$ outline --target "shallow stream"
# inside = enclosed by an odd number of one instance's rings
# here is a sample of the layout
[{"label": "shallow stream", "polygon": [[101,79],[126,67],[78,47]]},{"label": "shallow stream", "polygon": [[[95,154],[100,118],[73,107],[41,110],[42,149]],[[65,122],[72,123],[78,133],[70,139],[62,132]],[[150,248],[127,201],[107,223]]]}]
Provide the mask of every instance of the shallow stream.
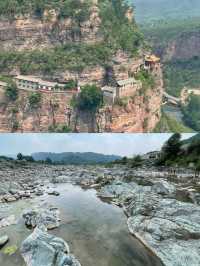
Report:
[{"label": "shallow stream", "polygon": [[[22,242],[31,232],[25,226],[21,217],[22,211],[35,205],[39,205],[43,206],[51,204],[59,208],[61,215],[61,223],[60,227],[48,232],[64,239],[69,244],[71,252],[76,256],[83,266],[157,266],[162,265],[159,259],[153,256],[150,251],[145,248],[141,243],[128,232],[126,221],[127,219],[122,210],[118,207],[101,201],[96,195],[96,190],[84,190],[77,186],[70,184],[63,184],[54,186],[55,190],[60,192],[60,197],[46,195],[32,199],[23,200],[13,203],[0,205],[0,210],[2,214],[4,209],[6,215],[15,214],[19,219],[17,224],[0,229],[0,235],[5,234],[9,236],[10,240],[6,246],[0,251],[0,266],[24,266],[23,260],[20,254],[19,248]],[[18,249],[16,253],[12,255],[5,255],[2,251],[9,246],[17,245]]]}]

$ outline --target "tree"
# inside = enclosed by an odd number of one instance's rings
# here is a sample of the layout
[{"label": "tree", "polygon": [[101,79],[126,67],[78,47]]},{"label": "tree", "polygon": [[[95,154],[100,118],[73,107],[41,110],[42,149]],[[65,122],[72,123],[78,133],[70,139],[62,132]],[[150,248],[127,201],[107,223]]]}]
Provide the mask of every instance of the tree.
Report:
[{"label": "tree", "polygon": [[103,105],[103,94],[100,88],[99,88],[95,85],[85,85],[85,86],[81,88],[81,92],[80,93],[76,99],[75,106],[80,110],[84,110],[88,111],[95,112]]},{"label": "tree", "polygon": [[50,164],[52,164],[52,160],[48,157],[47,159],[46,157],[45,163]]},{"label": "tree", "polygon": [[137,167],[143,166],[142,165],[143,161],[140,155],[136,155],[131,161],[131,166],[132,168]]},{"label": "tree", "polygon": [[65,90],[71,90],[76,88],[77,86],[77,82],[74,80],[68,80],[64,87]]},{"label": "tree", "polygon": [[23,155],[20,153],[17,154],[17,159],[19,160],[23,160],[24,156],[23,158]]},{"label": "tree", "polygon": [[10,100],[12,101],[16,101],[18,97],[18,90],[16,84],[13,82],[11,82],[11,83],[7,85],[5,92],[6,97]]},{"label": "tree", "polygon": [[40,104],[42,97],[41,93],[37,92],[35,93],[33,93],[29,96],[28,101],[29,99],[29,103],[31,107],[32,108],[38,108]]},{"label": "tree", "polygon": [[192,128],[197,131],[199,131],[200,129],[200,97],[192,94],[189,99],[188,104],[181,109],[183,109],[184,119],[185,123]]},{"label": "tree", "polygon": [[23,156],[23,160],[24,159],[28,162],[34,162],[35,161],[33,157],[31,156]]},{"label": "tree", "polygon": [[161,156],[158,163],[161,164],[166,164],[167,160],[169,164],[170,160],[172,163],[176,158],[177,156],[180,151],[181,145],[181,135],[180,133],[176,133],[172,135],[164,145],[162,148],[161,152]]},{"label": "tree", "polygon": [[34,5],[34,12],[37,17],[42,18],[45,8],[45,4],[44,2],[46,1],[42,0],[35,0]]}]

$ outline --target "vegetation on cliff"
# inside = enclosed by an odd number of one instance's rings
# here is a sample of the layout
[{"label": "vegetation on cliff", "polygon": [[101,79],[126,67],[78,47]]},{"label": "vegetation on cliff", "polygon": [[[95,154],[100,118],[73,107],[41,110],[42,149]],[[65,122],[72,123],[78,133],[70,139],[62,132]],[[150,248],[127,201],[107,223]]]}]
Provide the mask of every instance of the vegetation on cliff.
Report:
[{"label": "vegetation on cliff", "polygon": [[[65,45],[60,45],[51,49],[25,51],[21,52],[17,51],[0,52],[0,71],[11,71],[15,67],[19,67],[22,74],[28,74],[40,73],[45,74],[52,74],[58,71],[62,71],[67,69],[71,70],[80,71],[89,66],[99,65],[106,66],[110,61],[113,55],[119,50],[123,50],[133,56],[139,51],[143,44],[143,37],[138,28],[134,20],[130,21],[126,15],[130,7],[127,5],[125,0],[115,1],[101,0],[98,5],[99,17],[101,21],[99,31],[102,41],[97,41],[93,44],[85,43],[70,42]],[[90,1],[70,0],[61,1],[37,0],[32,1],[16,0],[8,1],[0,0],[0,15],[9,16],[14,16],[14,14],[24,14],[28,13],[33,14],[43,14],[43,11],[47,9],[53,9],[57,11],[58,15],[58,21],[64,18],[70,18],[73,22],[71,28],[72,33],[75,33],[81,37],[81,23],[88,20],[90,16],[90,7],[94,4]],[[52,38],[54,38],[53,31],[52,33]]]},{"label": "vegetation on cliff", "polygon": [[176,133],[163,145],[161,152],[160,158],[157,162],[157,164],[161,165],[178,166],[187,166],[189,165],[197,170],[200,170],[200,161],[199,157],[200,147],[200,134],[198,134],[194,136],[189,139],[181,141],[181,135]]},{"label": "vegetation on cliff", "polygon": [[5,91],[5,95],[9,101],[16,101],[18,97],[18,91],[17,87],[15,83],[12,82],[8,84]]},{"label": "vegetation on cliff", "polygon": [[155,86],[155,79],[153,75],[148,71],[144,69],[142,69],[136,74],[135,75],[136,80],[140,80],[142,83],[142,88],[144,92],[145,90],[151,88],[152,90]]},{"label": "vegetation on cliff", "polygon": [[99,88],[95,85],[85,85],[85,86],[81,88],[81,92],[78,95],[78,96],[72,99],[72,106],[76,108],[81,111],[89,111],[93,113],[97,113],[95,112],[102,106],[103,102],[103,95],[101,89]]},{"label": "vegetation on cliff", "polygon": [[162,165],[169,165],[173,163],[177,160],[177,157],[181,150],[181,134],[179,133],[175,133],[175,134],[171,136],[168,140],[163,146],[162,148],[160,157],[157,163],[157,164]]},{"label": "vegetation on cliff", "polygon": [[[184,132],[185,133],[189,133],[193,132],[193,130],[183,124],[175,119],[175,118],[169,115],[162,111],[162,115],[160,120],[156,126],[153,131],[154,133],[169,132],[169,133],[174,132],[180,133]],[[189,124],[188,125],[189,127]]]},{"label": "vegetation on cliff", "polygon": [[187,41],[188,38],[192,38],[191,36],[199,35],[200,18],[189,18],[180,20],[177,18],[175,19],[166,19],[162,21],[156,21],[153,23],[145,23],[141,26],[141,30],[144,34],[149,43],[152,47],[155,53],[161,54],[163,58],[164,62],[163,67],[163,75],[166,91],[170,94],[174,96],[179,97],[180,93],[184,86],[189,87],[195,87],[199,86],[200,82],[199,74],[200,68],[200,59],[197,52],[195,56],[188,59],[182,58],[177,59],[172,57],[172,59],[167,59],[168,55],[164,52],[170,53],[168,47],[172,46],[172,54],[173,52],[173,46],[176,41],[183,39],[183,42]]},{"label": "vegetation on cliff", "polygon": [[30,107],[33,108],[38,108],[40,105],[42,98],[42,94],[38,92],[34,92],[36,93],[32,93],[30,94],[28,99]]},{"label": "vegetation on cliff", "polygon": [[77,21],[81,22],[87,20],[89,15],[89,11],[88,10],[90,5],[90,1],[86,0],[83,2],[79,0],[64,0],[66,1],[58,0],[0,0],[0,16],[6,17],[7,18],[14,19],[14,16],[21,15],[28,15],[26,14],[34,15],[38,17],[42,18],[45,10],[52,10],[52,9],[56,10],[60,18],[72,18],[72,17]]},{"label": "vegetation on cliff", "polygon": [[200,57],[196,56],[192,58],[187,60],[173,60],[165,63],[164,66],[164,77],[165,87],[168,93],[174,96],[179,97],[182,89],[185,87],[192,88],[198,88],[200,85],[200,77],[199,73],[200,69]]},{"label": "vegetation on cliff", "polygon": [[186,106],[183,106],[182,108],[184,116],[184,120],[186,124],[195,130],[199,132],[200,130],[200,96],[194,95],[192,94],[189,98],[189,100]]}]

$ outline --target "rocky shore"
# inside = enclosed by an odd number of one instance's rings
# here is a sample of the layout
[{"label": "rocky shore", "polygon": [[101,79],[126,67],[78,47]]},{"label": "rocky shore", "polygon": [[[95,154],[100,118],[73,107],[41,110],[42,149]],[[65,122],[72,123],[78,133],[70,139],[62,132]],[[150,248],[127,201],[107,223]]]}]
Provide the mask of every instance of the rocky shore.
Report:
[{"label": "rocky shore", "polygon": [[189,173],[177,176],[173,176],[173,182],[169,181],[172,177],[162,173],[154,173],[152,178],[152,172],[146,170],[146,173],[142,172],[133,172],[132,176],[116,179],[103,186],[99,191],[99,197],[106,199],[110,199],[113,203],[122,207],[128,218],[127,222],[130,233],[137,237],[159,257],[166,266],[184,266],[189,265],[196,266],[200,265],[200,257],[199,255],[200,245],[200,184],[199,179],[193,179]]},{"label": "rocky shore", "polygon": [[[171,266],[183,266],[190,265],[195,266],[200,265],[200,259],[199,255],[200,245],[200,182],[199,178],[195,178],[193,173],[183,169],[179,169],[176,173],[168,169],[145,168],[139,169],[132,169],[122,166],[123,167],[116,166],[111,168],[107,168],[102,166],[78,166],[46,165],[31,163],[1,161],[0,174],[1,179],[0,190],[0,228],[8,226],[17,222],[14,215],[7,216],[3,206],[6,204],[11,204],[16,201],[33,199],[43,195],[48,195],[59,197],[59,192],[55,190],[52,185],[58,183],[70,183],[81,186],[84,189],[96,189],[98,195],[101,199],[112,203],[122,208],[127,216],[127,223],[130,233],[134,235],[156,255],[161,259],[164,265]],[[54,265],[58,266],[67,265],[79,266],[80,264],[74,256],[69,251],[68,245],[63,239],[55,237],[47,231],[59,227],[60,223],[60,214],[59,209],[53,206],[49,206],[45,208],[33,208],[22,213],[21,215],[26,226],[34,231],[24,241],[21,246],[21,253],[27,266],[45,265],[49,266]],[[0,235],[0,248],[4,246],[9,240],[7,235]],[[48,253],[48,262],[46,258]]]}]

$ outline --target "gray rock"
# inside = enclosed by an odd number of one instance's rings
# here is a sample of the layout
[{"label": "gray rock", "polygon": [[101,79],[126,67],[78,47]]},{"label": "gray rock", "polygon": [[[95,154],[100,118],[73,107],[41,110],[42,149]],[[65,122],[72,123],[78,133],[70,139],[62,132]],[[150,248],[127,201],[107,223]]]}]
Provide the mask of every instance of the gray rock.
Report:
[{"label": "gray rock", "polygon": [[7,202],[13,202],[17,200],[17,197],[16,197],[12,195],[6,195],[2,198]]},{"label": "gray rock", "polygon": [[1,248],[9,241],[9,237],[6,235],[2,236],[0,236],[0,248]]},{"label": "gray rock", "polygon": [[152,250],[163,262],[167,266],[195,266],[200,265],[200,258],[199,254],[200,246],[200,206],[190,203],[176,200],[177,191],[174,185],[161,179],[158,183],[153,180],[154,185],[146,186],[140,185],[133,182],[127,183],[112,182],[112,184],[104,186],[100,191],[99,194],[103,196],[109,195],[113,202],[117,201],[123,205],[123,209],[129,217],[127,223],[130,232],[136,236]]},{"label": "gray rock", "polygon": [[37,196],[41,196],[44,195],[44,192],[40,190],[36,191],[35,195]]},{"label": "gray rock", "polygon": [[29,210],[24,212],[23,215],[24,220],[27,227],[35,228],[37,226],[39,227],[44,225],[49,230],[59,227],[60,223],[59,224],[60,219],[59,216],[59,212],[56,208],[46,209],[39,208],[41,209]]},{"label": "gray rock", "polygon": [[4,218],[0,220],[0,228],[15,224],[17,223],[16,219],[14,215],[10,215],[10,216]]},{"label": "gray rock", "polygon": [[[145,243],[161,258],[165,265],[170,266],[186,266],[190,265],[195,266],[200,265],[200,258],[199,254],[200,246],[200,207],[196,206],[193,204],[181,202],[173,199],[161,199],[157,203],[156,208],[154,211],[153,215],[146,216],[141,213],[136,213],[128,219],[128,225],[130,232],[140,236]],[[152,199],[155,196],[151,195]]]},{"label": "gray rock", "polygon": [[61,194],[58,192],[53,190],[51,191],[46,192],[50,195],[59,196]]},{"label": "gray rock", "polygon": [[166,181],[162,180],[163,181],[156,182],[152,187],[152,191],[159,194],[164,195],[173,195],[171,194],[175,193],[176,189],[174,185],[171,184]]},{"label": "gray rock", "polygon": [[81,266],[79,262],[75,258],[74,256],[69,253],[69,247],[67,243],[62,239],[49,234],[43,229],[36,228],[32,234],[22,243],[21,249],[21,253],[25,261],[27,266]]}]

